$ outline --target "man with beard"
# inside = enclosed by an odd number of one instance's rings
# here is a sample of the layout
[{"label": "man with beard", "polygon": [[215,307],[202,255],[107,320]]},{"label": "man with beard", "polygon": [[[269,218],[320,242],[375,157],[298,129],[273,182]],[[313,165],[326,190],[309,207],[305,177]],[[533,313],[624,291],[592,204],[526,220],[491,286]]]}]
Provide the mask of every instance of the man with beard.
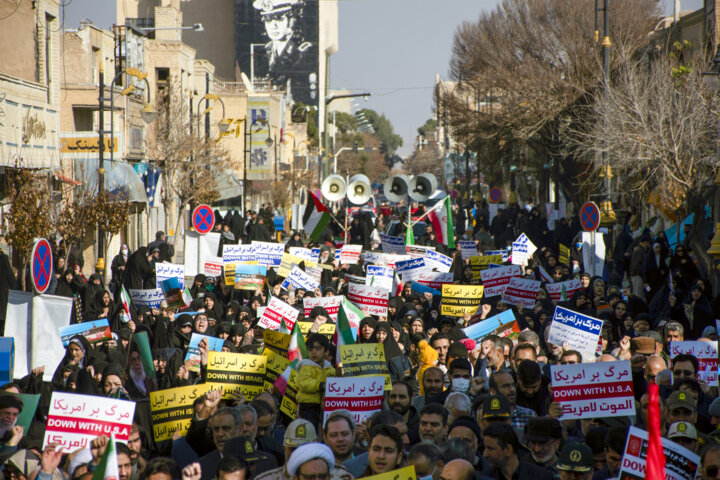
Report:
[{"label": "man with beard", "polygon": [[408,436],[411,444],[416,443],[419,439],[418,431],[419,423],[419,416],[417,410],[411,404],[412,390],[409,384],[401,379],[393,383],[391,391],[387,395],[387,404],[390,409],[404,416],[408,431]]},{"label": "man with beard", "polygon": [[129,380],[126,384],[126,388],[132,400],[137,401],[149,399],[149,392],[156,390],[156,386],[154,381],[147,377],[142,364],[139,350],[134,346],[130,352],[129,361],[129,367],[128,372]]},{"label": "man with beard", "polygon": [[558,453],[562,439],[562,427],[560,423],[557,419],[549,417],[537,417],[529,420],[525,437],[526,442],[531,454],[530,462],[538,466],[546,469],[552,471],[555,477],[560,477],[557,469]]},{"label": "man with beard", "polygon": [[146,458],[143,457],[142,447],[143,447],[142,437],[138,425],[133,421],[129,434],[127,443],[130,453],[130,458],[132,466],[132,473],[131,477],[134,479],[138,479],[143,472],[147,462]]},{"label": "man with beard", "polygon": [[0,393],[0,461],[4,462],[17,451],[17,446],[23,436],[24,432],[23,428],[15,425],[18,417],[23,407],[23,401],[19,395],[11,392],[4,391]]},{"label": "man with beard", "polygon": [[499,423],[488,426],[483,432],[484,442],[484,451],[483,455],[490,463],[492,467],[482,472],[482,473],[498,480],[513,479],[553,480],[552,473],[529,462],[520,462],[518,455],[521,446],[515,433],[510,425]]},{"label": "man with beard", "polygon": [[323,433],[323,437],[324,443],[330,447],[335,457],[335,465],[340,465],[344,462],[353,458],[353,450],[355,442],[355,431],[356,427],[352,416],[348,410],[336,410],[329,414],[325,422]]},{"label": "man with beard", "polygon": [[508,400],[512,407],[511,420],[512,427],[519,428],[524,428],[530,418],[538,416],[533,410],[520,406],[516,404],[517,394],[517,387],[511,374],[503,372],[495,372],[491,374],[489,381],[490,389],[490,393],[494,395],[502,395]]},{"label": "man with beard", "polygon": [[444,372],[439,368],[434,366],[428,368],[425,371],[422,379],[423,385],[424,395],[418,396],[413,400],[413,406],[419,411],[425,406],[426,400],[442,393],[444,385]]},{"label": "man with beard", "polygon": [[552,399],[548,388],[549,380],[542,375],[540,367],[537,363],[531,360],[522,360],[518,366],[517,371],[517,395],[516,404],[523,407],[531,409],[539,416],[543,416],[548,414],[548,407]]}]

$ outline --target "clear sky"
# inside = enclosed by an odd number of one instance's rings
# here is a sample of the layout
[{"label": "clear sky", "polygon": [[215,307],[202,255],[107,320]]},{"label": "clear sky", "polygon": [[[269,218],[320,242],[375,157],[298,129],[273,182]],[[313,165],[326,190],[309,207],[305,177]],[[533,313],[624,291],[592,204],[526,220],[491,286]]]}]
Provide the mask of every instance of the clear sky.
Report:
[{"label": "clear sky", "polygon": [[[393,124],[397,133],[403,137],[405,143],[397,153],[404,155],[411,153],[417,134],[416,129],[432,116],[433,89],[436,73],[446,80],[453,35],[458,25],[464,21],[475,21],[482,11],[494,9],[499,0],[339,0],[339,50],[331,59],[330,88],[348,89],[354,92],[368,91],[373,94],[366,103],[359,99],[358,108],[370,108],[386,115]],[[115,21],[115,0],[65,0],[65,25],[76,28],[82,18],[90,18],[98,27],[109,28]],[[703,0],[681,0],[681,10],[694,10],[702,7]],[[675,0],[666,0],[665,13],[671,13]]]}]

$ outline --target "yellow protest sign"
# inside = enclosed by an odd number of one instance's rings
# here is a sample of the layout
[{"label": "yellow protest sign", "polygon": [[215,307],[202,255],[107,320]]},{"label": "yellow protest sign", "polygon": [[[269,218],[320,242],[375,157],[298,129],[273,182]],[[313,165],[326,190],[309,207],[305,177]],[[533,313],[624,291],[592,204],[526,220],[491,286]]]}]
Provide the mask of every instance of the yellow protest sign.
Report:
[{"label": "yellow protest sign", "polygon": [[150,405],[152,417],[153,433],[155,441],[170,440],[174,433],[179,430],[183,436],[186,432],[195,414],[193,403],[210,389],[209,384],[200,384],[191,386],[181,387],[150,392]]},{"label": "yellow protest sign", "polygon": [[[324,335],[331,339],[332,339],[335,333],[336,325],[331,323],[326,323],[319,326],[318,333]],[[303,336],[307,337],[308,334],[314,322],[306,322],[302,321],[297,323]]]},{"label": "yellow protest sign", "polygon": [[263,331],[263,337],[265,348],[266,350],[270,350],[282,356],[287,356],[287,353],[291,337],[289,334],[285,334],[275,331],[267,329]]},{"label": "yellow protest sign", "polygon": [[566,246],[562,244],[559,244],[559,259],[558,257],[559,262],[563,264],[568,265],[570,264],[569,260],[570,256],[570,249]]},{"label": "yellow protest sign", "polygon": [[481,271],[489,268],[489,264],[503,264],[502,255],[486,255],[482,256],[471,256],[470,261],[473,279],[477,280],[481,280]]},{"label": "yellow protest sign", "polygon": [[299,266],[303,261],[306,268],[316,268],[316,263],[300,257],[286,253],[283,254],[280,265],[276,274],[281,277],[287,277],[292,269],[293,266],[295,265]]},{"label": "yellow protest sign", "polygon": [[280,411],[287,415],[291,419],[296,419],[298,408],[296,396],[297,394],[297,371],[292,368],[285,394],[281,400]]},{"label": "yellow protest sign", "polygon": [[476,311],[478,306],[480,305],[483,293],[483,286],[477,285],[465,285],[445,284],[442,288],[441,315],[460,317],[466,314],[473,315]]},{"label": "yellow protest sign", "polygon": [[270,391],[277,379],[289,365],[291,361],[269,349],[265,349],[262,354],[267,357],[264,384],[264,390]]},{"label": "yellow protest sign", "polygon": [[223,398],[229,398],[231,393],[241,390],[248,402],[264,390],[267,356],[257,355],[210,351],[207,368],[207,383],[214,389],[223,389]]},{"label": "yellow protest sign", "polygon": [[363,477],[362,476],[363,480],[417,480],[415,469],[414,465],[410,465],[410,466],[371,476]]},{"label": "yellow protest sign", "polygon": [[367,343],[363,344],[343,345],[339,346],[340,361],[343,367],[343,377],[377,375],[386,375],[385,388],[387,390],[392,388],[388,367],[386,362],[384,348],[382,344],[376,343]]}]

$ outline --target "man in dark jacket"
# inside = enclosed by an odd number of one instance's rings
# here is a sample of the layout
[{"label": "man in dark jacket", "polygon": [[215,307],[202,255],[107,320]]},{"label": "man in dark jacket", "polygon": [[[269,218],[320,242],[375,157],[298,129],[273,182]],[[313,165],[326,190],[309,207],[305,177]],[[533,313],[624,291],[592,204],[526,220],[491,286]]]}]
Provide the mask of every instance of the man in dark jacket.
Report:
[{"label": "man in dark jacket", "polygon": [[491,467],[481,474],[500,480],[508,480],[514,478],[540,480],[552,480],[554,475],[550,471],[527,462],[519,462],[518,452],[521,447],[514,430],[509,424],[494,423],[488,426],[483,432],[484,440],[484,451],[483,456],[489,460]]}]

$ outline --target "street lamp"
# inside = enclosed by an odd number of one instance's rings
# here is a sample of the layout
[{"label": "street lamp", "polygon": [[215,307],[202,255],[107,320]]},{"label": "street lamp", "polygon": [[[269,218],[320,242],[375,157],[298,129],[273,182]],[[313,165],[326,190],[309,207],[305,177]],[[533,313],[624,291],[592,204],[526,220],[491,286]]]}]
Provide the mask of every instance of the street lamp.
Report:
[{"label": "street lamp", "polygon": [[[208,102],[212,100],[221,104],[222,110],[222,116],[220,121],[218,124],[221,133],[225,133],[228,131],[230,124],[226,121],[225,114],[225,107],[222,98],[215,94],[210,94],[208,93],[199,99],[196,110],[198,112],[197,117],[197,128],[199,133],[200,118],[201,114],[199,113],[200,105],[204,100]],[[213,102],[212,106],[207,106],[203,114],[205,115],[209,115],[209,112],[214,108],[215,104]],[[206,140],[209,139],[209,131],[206,130]],[[208,123],[209,126],[209,120]]]},{"label": "street lamp", "polygon": [[[98,152],[99,156],[98,177],[98,196],[104,191],[104,152],[105,148],[104,139],[105,132],[104,127],[104,119],[105,103],[110,100],[110,156],[111,166],[114,159],[114,88],[116,83],[124,74],[145,82],[147,93],[147,102],[141,113],[141,117],[147,125],[156,119],[157,113],[150,103],[150,90],[146,74],[135,68],[128,68],[118,73],[113,79],[110,85],[110,96],[108,100],[105,96],[104,71],[101,62],[99,74],[99,92],[98,133],[99,137]],[[104,276],[105,267],[104,254],[104,232],[101,225],[98,228],[98,253],[96,265],[96,270],[102,271]],[[137,87],[129,85],[120,94],[127,96]]]}]

